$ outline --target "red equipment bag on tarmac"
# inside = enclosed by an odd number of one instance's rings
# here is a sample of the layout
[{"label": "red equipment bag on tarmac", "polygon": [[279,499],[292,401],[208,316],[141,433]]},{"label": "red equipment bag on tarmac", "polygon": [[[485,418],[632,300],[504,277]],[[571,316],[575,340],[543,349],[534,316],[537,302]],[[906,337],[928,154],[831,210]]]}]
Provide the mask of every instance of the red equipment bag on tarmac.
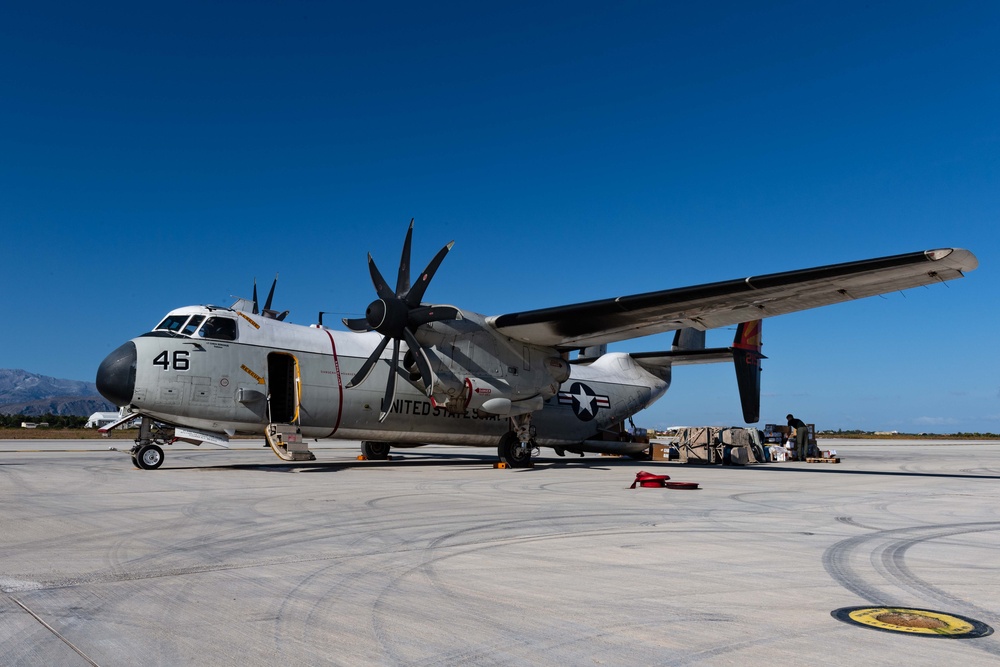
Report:
[{"label": "red equipment bag on tarmac", "polygon": [[635,489],[638,483],[639,487],[650,488],[690,489],[699,489],[698,483],[690,482],[669,482],[670,477],[666,475],[656,475],[645,471],[641,471],[636,474],[636,477],[629,489]]},{"label": "red equipment bag on tarmac", "polygon": [[643,471],[636,473],[636,477],[629,489],[635,489],[637,484],[642,487],[647,488],[665,488],[666,482],[670,477],[666,475],[657,475]]}]

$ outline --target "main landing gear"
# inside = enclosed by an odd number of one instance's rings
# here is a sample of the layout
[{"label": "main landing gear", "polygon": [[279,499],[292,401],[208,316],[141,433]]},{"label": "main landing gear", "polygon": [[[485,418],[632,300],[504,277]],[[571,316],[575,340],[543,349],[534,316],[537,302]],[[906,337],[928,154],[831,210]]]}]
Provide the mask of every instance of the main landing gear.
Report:
[{"label": "main landing gear", "polygon": [[390,443],[386,442],[370,441],[363,441],[361,447],[364,458],[368,460],[388,460],[390,449]]},{"label": "main landing gear", "polygon": [[534,440],[535,430],[531,423],[531,413],[510,417],[512,430],[504,434],[499,441],[498,450],[498,456],[501,462],[512,468],[531,468],[533,451],[536,447]]}]

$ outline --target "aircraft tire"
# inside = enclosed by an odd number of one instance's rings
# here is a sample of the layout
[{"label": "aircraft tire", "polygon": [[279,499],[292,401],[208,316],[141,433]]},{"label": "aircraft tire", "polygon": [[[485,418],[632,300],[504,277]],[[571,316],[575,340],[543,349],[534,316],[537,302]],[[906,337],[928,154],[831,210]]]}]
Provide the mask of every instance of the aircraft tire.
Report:
[{"label": "aircraft tire", "polygon": [[130,455],[130,456],[133,466],[139,469],[141,469],[141,467],[134,451]]},{"label": "aircraft tire", "polygon": [[362,441],[362,453],[367,460],[388,460],[390,449],[390,443],[386,442],[370,441]]},{"label": "aircraft tire", "polygon": [[509,468],[527,468],[532,466],[531,448],[525,449],[520,447],[520,442],[513,431],[509,431],[501,437],[498,448],[498,456],[501,462],[505,463]]},{"label": "aircraft tire", "polygon": [[145,470],[153,470],[159,468],[164,459],[164,455],[163,451],[159,446],[152,444],[148,444],[139,449],[134,459],[138,467]]}]

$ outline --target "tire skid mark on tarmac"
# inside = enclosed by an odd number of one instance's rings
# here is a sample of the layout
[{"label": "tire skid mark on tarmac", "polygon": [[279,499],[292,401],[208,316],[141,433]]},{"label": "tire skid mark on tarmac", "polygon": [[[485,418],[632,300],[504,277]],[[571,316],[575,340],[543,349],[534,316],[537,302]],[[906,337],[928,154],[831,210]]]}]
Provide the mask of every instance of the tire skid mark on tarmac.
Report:
[{"label": "tire skid mark on tarmac", "polygon": [[882,531],[884,529],[862,524],[854,520],[853,517],[847,516],[838,516],[835,520],[841,523],[866,530],[873,531]]},{"label": "tire skid mark on tarmac", "polygon": [[[496,661],[496,653],[510,655],[513,660],[528,660],[530,656],[511,652],[511,647],[526,644],[525,638],[535,638],[530,645],[531,654],[542,653],[552,655],[552,651],[581,646],[586,648],[583,653],[591,657],[596,663],[600,663],[601,653],[593,653],[597,650],[621,660],[624,651],[638,648],[635,642],[629,640],[638,628],[661,630],[671,622],[717,623],[737,620],[729,613],[693,612],[681,606],[674,608],[668,618],[657,618],[655,621],[639,622],[632,620],[625,623],[601,624],[598,627],[593,624],[560,620],[559,627],[548,627],[546,632],[539,637],[536,624],[511,629],[516,639],[494,640],[490,645],[482,645],[466,649],[454,649],[444,656],[432,656],[412,664],[421,665],[445,665],[488,664]],[[492,550],[506,545],[484,544],[477,548],[466,549],[459,553],[443,554],[441,556],[429,559],[414,569],[420,569],[434,590],[446,598],[455,608],[458,615],[469,608],[481,608],[485,601],[488,612],[479,617],[479,623],[494,631],[507,621],[509,614],[503,613],[504,608],[513,608],[518,619],[520,607],[510,595],[499,598],[481,591],[455,587],[448,577],[438,573],[439,566],[452,558]],[[562,533],[522,541],[568,541],[576,538],[593,538],[593,533],[599,532],[600,536],[646,534],[646,530],[610,531],[587,531],[587,533]],[[753,640],[742,646],[775,641],[774,638]],[[509,664],[509,661],[500,661],[501,664]],[[550,619],[550,624],[554,624],[556,619]],[[663,607],[656,607],[662,613]]]},{"label": "tire skid mark on tarmac", "polygon": [[[457,588],[436,572],[437,566],[449,559],[516,545],[545,541],[565,541],[603,536],[624,536],[647,535],[651,532],[663,532],[645,526],[623,529],[612,523],[606,527],[555,533],[510,536],[498,535],[446,544],[457,537],[495,530],[507,531],[512,525],[523,527],[526,521],[522,518],[497,521],[445,534],[433,539],[426,549],[427,557],[399,572],[385,583],[371,607],[372,630],[381,653],[389,664],[489,664],[497,661],[496,655],[508,655],[512,659],[528,659],[525,655],[511,654],[511,648],[526,645],[526,637],[534,637],[537,633],[535,626],[526,621],[521,622],[522,627],[510,627],[512,618],[526,618],[523,606],[510,597],[498,597]],[[468,616],[469,608],[478,609],[475,621],[500,637],[453,655],[428,657],[416,662],[398,646],[392,632],[398,613],[393,610],[393,601],[408,596],[396,594],[414,577],[422,577],[454,607],[454,617]],[[586,627],[575,624],[545,635],[542,645],[531,644],[533,652],[589,642],[602,636],[612,637],[634,628],[634,623],[618,627],[602,626],[596,631],[582,631]],[[538,518],[529,522],[546,524],[572,518],[593,520],[594,514]],[[693,615],[685,610],[681,616],[707,621],[732,621],[730,617],[717,614]],[[603,516],[621,520],[621,514]],[[498,663],[509,664],[510,660],[501,659]],[[666,621],[659,621],[653,625],[662,626]]]},{"label": "tire skid mark on tarmac", "polygon": [[[411,509],[404,516],[395,511],[392,515],[376,521],[368,514],[358,518],[351,543],[337,545],[341,549],[348,549],[355,560],[348,564],[360,563],[349,572],[342,572],[338,563],[332,563],[305,574],[285,597],[278,612],[279,626],[318,628],[336,609],[337,600],[343,597],[344,590],[374,592],[386,584],[386,572],[398,571],[398,567],[414,560],[413,554],[421,554],[436,547],[427,543],[434,532],[448,531],[432,540],[436,544],[470,530],[448,530],[455,523],[468,526],[468,515],[458,510],[453,517],[436,515],[429,521],[423,508],[413,508],[413,498],[428,499],[409,492],[383,496],[364,502],[365,507],[388,505],[388,510],[398,502]],[[523,527],[526,521],[522,518],[517,520],[502,520],[474,527],[476,531],[506,531],[509,526]],[[308,603],[297,597],[297,591],[301,588],[315,592],[317,586],[325,591],[320,595],[313,595]],[[568,517],[540,517],[535,523],[546,525]],[[375,543],[367,548],[368,556],[358,558],[359,546]],[[377,644],[378,625],[374,622],[370,627]],[[342,524],[338,524],[338,533],[341,538],[345,537]],[[410,518],[411,514],[422,519],[415,524]],[[395,543],[386,543],[390,536]],[[582,518],[575,512],[572,517]],[[511,541],[509,534],[504,540]],[[285,633],[278,631],[279,638]]]},{"label": "tire skid mark on tarmac", "polygon": [[885,578],[894,581],[902,589],[908,589],[917,596],[928,596],[947,607],[962,606],[971,611],[975,615],[995,616],[992,613],[958,597],[933,584],[928,582],[916,575],[906,563],[906,553],[912,547],[931,540],[963,534],[986,532],[1000,530],[1000,524],[996,524],[993,528],[954,530],[948,530],[938,534],[903,539],[891,542],[880,549],[878,555]]},{"label": "tire skid mark on tarmac", "polygon": [[[920,604],[929,606],[941,604],[946,612],[961,613],[995,625],[1000,624],[1000,616],[991,611],[950,593],[915,574],[906,563],[906,553],[912,547],[929,541],[962,535],[1000,531],[1000,522],[980,522],[916,526],[880,531],[843,540],[829,547],[823,555],[823,565],[828,574],[840,585],[874,606],[911,607]],[[1000,656],[1000,644],[989,638],[971,640],[975,647],[993,655]],[[871,567],[883,580],[878,583],[862,568],[852,564],[851,560],[860,560],[866,554]],[[899,592],[890,591],[894,586]]]},{"label": "tire skid mark on tarmac", "polygon": [[[275,651],[279,654],[284,650],[285,644],[294,641],[318,651],[317,661],[328,659],[317,644],[316,635],[323,633],[330,617],[338,614],[337,605],[346,589],[364,589],[368,575],[383,579],[383,561],[388,560],[390,564],[398,557],[400,550],[386,550],[384,544],[367,547],[368,555],[357,558],[356,554],[365,552],[363,547],[388,531],[395,532],[399,527],[399,515],[393,516],[391,525],[386,521],[373,521],[365,515],[347,524],[354,528],[351,532],[342,531],[344,524],[336,524],[340,538],[351,538],[337,547],[351,554],[348,561],[335,560],[301,575],[293,587],[284,594],[276,612],[274,640]],[[403,496],[386,496],[375,500],[380,501]],[[365,564],[368,568],[359,571],[357,563]],[[370,502],[366,502],[365,507],[371,507]]]}]

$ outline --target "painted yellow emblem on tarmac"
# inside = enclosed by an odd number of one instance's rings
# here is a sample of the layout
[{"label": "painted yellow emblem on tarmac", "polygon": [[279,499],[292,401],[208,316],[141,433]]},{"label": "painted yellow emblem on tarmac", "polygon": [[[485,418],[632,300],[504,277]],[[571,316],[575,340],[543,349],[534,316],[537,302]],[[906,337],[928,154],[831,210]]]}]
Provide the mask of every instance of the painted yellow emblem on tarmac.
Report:
[{"label": "painted yellow emblem on tarmac", "polygon": [[931,610],[897,607],[854,607],[835,610],[832,615],[839,620],[883,631],[942,637],[961,638],[983,637],[992,633],[992,628],[973,619]]},{"label": "painted yellow emblem on tarmac", "polygon": [[944,634],[949,635],[966,634],[973,630],[973,625],[958,618],[946,614],[903,608],[879,608],[862,609],[851,612],[849,617],[860,623],[894,631],[927,634]]}]

